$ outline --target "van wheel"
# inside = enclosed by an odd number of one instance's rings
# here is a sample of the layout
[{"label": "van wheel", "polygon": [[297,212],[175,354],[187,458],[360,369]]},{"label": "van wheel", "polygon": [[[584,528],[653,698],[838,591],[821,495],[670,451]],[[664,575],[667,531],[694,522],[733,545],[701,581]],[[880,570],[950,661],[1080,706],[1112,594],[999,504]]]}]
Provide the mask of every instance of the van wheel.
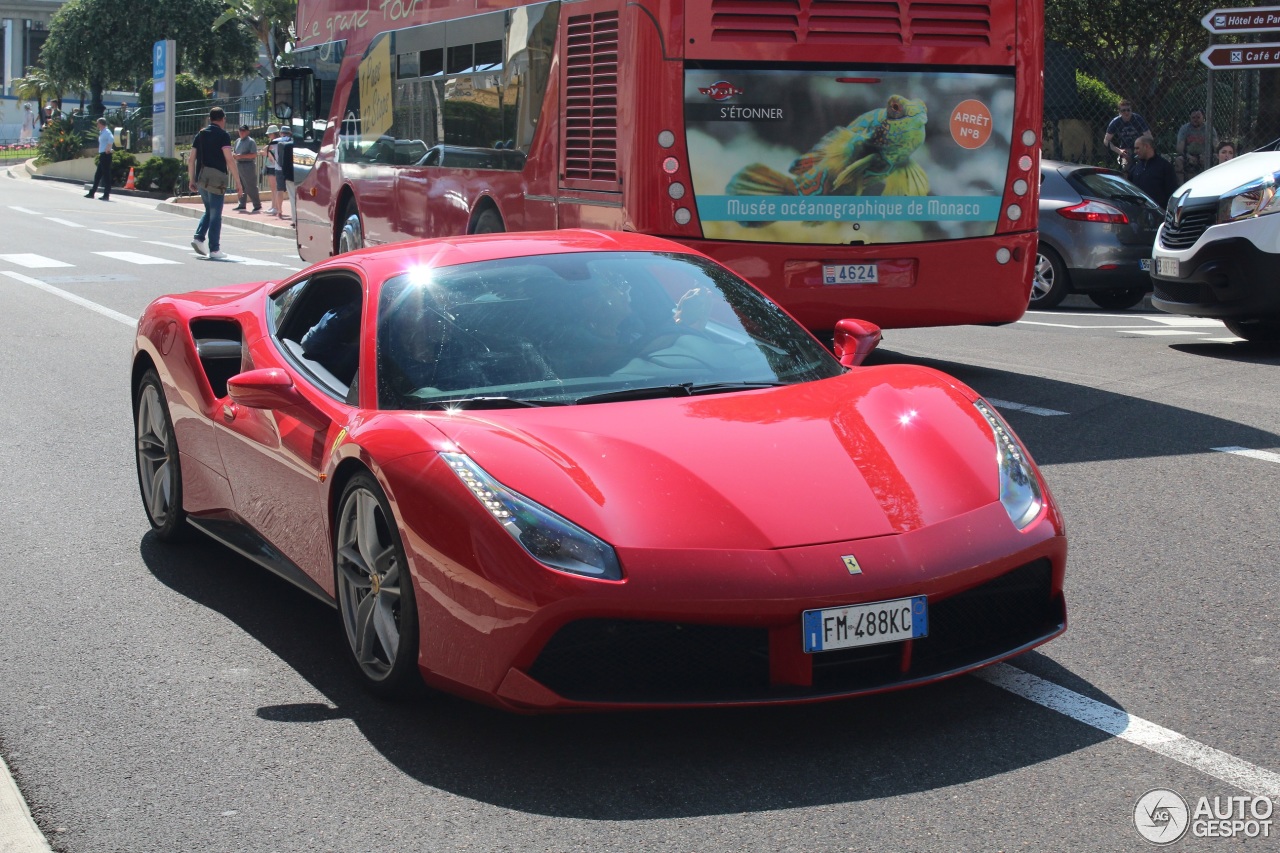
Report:
[{"label": "van wheel", "polygon": [[1223,323],[1231,333],[1252,343],[1273,344],[1280,343],[1280,320],[1270,319],[1248,319],[1246,320],[1227,320]]},{"label": "van wheel", "polygon": [[338,253],[343,254],[360,249],[364,247],[363,231],[357,207],[354,202],[348,202],[342,221],[342,226],[338,240]]},{"label": "van wheel", "polygon": [[1143,288],[1127,288],[1108,291],[1101,291],[1089,294],[1089,298],[1099,307],[1108,310],[1124,310],[1135,306],[1141,303],[1147,291]]},{"label": "van wheel", "polygon": [[1065,298],[1069,289],[1069,277],[1065,265],[1056,251],[1041,242],[1038,247],[1028,308],[1035,309],[1047,309],[1055,307]]},{"label": "van wheel", "polygon": [[499,214],[491,208],[483,211],[477,219],[472,234],[505,233],[504,224]]}]

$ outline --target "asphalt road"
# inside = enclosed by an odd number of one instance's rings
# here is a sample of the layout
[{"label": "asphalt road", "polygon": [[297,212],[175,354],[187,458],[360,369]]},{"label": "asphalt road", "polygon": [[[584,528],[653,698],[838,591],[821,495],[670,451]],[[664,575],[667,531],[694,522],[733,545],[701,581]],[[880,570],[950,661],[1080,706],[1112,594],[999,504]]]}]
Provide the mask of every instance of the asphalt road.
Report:
[{"label": "asphalt road", "polygon": [[[1070,628],[1065,636],[989,675],[868,699],[797,708],[521,718],[437,695],[392,705],[364,694],[343,660],[335,612],[211,541],[171,547],[152,539],[137,494],[127,380],[133,318],[158,294],[287,274],[301,265],[288,239],[227,228],[223,243],[236,262],[199,261],[187,246],[195,222],[133,200],[87,201],[73,187],[11,178],[0,171],[0,462],[8,475],[0,556],[0,749],[48,842],[58,851],[631,851],[1144,850],[1134,824],[1135,802],[1150,789],[1170,788],[1195,808],[1199,797],[1280,796],[1280,587],[1275,548],[1280,487],[1280,355],[1232,340],[1221,327],[1138,310],[1112,314],[1079,308],[1034,314],[1009,327],[890,331],[872,361],[924,363],[954,374],[996,402],[1041,463],[1067,518],[1071,549],[1067,579]],[[1176,850],[1280,849],[1280,807],[1267,838],[1183,838]],[[1039,677],[1020,695],[1007,688],[1024,672]]]}]

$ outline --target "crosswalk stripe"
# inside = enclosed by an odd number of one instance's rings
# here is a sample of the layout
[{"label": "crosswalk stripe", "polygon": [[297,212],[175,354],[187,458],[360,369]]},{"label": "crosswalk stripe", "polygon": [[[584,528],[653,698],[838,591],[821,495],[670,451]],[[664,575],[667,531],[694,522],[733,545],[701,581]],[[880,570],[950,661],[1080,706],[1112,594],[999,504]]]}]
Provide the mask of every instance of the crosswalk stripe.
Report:
[{"label": "crosswalk stripe", "polygon": [[94,254],[117,260],[140,265],[147,265],[180,264],[181,262],[133,252],[94,252]]},{"label": "crosswalk stripe", "polygon": [[70,267],[74,265],[35,254],[7,254],[0,256],[0,260],[30,269],[64,267]]},{"label": "crosswalk stripe", "polygon": [[1150,336],[1198,336],[1208,334],[1205,332],[1179,328],[1168,328],[1164,329],[1155,329],[1133,330],[1128,333],[1132,334]]},{"label": "crosswalk stripe", "polygon": [[103,235],[125,239],[136,239],[136,235],[130,235],[99,229],[90,229],[91,232]]},{"label": "crosswalk stripe", "polygon": [[40,212],[29,209],[24,207],[10,205],[10,209],[14,210],[18,212],[27,214],[40,215]]},{"label": "crosswalk stripe", "polygon": [[75,228],[83,228],[85,225],[67,220],[54,217],[45,217],[49,221],[54,222]]},{"label": "crosswalk stripe", "polygon": [[[279,263],[260,259],[228,254],[225,261],[234,262],[249,266],[260,266],[283,267],[286,265]],[[189,244],[185,246],[159,241],[145,241],[146,243],[193,253],[195,252]]]}]

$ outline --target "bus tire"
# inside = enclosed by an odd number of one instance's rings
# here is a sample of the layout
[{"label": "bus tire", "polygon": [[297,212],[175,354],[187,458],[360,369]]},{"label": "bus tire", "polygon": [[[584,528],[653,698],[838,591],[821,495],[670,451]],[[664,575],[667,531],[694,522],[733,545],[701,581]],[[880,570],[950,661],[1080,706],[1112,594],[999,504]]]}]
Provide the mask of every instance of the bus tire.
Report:
[{"label": "bus tire", "polygon": [[503,233],[505,230],[504,224],[498,212],[492,208],[488,208],[481,212],[476,221],[472,233],[477,234]]},{"label": "bus tire", "polygon": [[363,230],[357,206],[353,201],[348,203],[344,213],[338,239],[338,254],[344,254],[351,251],[355,251],[364,247]]}]

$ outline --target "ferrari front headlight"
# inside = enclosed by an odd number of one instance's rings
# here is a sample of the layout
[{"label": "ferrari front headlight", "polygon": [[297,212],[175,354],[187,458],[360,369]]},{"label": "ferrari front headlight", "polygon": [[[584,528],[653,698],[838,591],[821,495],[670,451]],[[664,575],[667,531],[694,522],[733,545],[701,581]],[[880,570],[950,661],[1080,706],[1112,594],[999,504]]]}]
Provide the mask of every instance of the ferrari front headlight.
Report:
[{"label": "ferrari front headlight", "polygon": [[982,399],[973,403],[992,429],[995,439],[1000,482],[999,496],[1002,504],[1016,528],[1021,530],[1027,527],[1039,514],[1044,505],[1044,499],[1037,475],[1020,441],[1000,415]]},{"label": "ferrari front headlight", "polygon": [[1278,178],[1273,174],[1244,185],[1223,195],[1219,202],[1217,221],[1223,223],[1274,213],[1280,211],[1280,194],[1277,190]]},{"label": "ferrari front headlight", "polygon": [[467,456],[460,453],[440,453],[442,457],[473,495],[517,542],[537,561],[556,570],[602,579],[619,580],[623,577],[615,550],[609,544],[547,508],[505,487]]}]

